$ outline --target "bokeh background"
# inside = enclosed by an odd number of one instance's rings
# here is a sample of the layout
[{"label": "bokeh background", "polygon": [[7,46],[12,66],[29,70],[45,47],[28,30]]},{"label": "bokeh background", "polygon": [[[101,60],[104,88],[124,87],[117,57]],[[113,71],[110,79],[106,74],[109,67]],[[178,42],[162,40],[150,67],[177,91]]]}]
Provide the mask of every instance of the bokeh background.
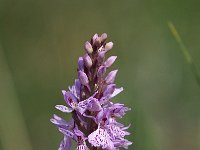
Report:
[{"label": "bokeh background", "polygon": [[113,67],[119,69],[119,73],[117,77],[117,84],[124,87],[125,91],[113,100],[126,104],[133,109],[128,113],[122,121],[126,124],[133,124],[129,131],[133,134],[127,138],[135,143],[128,149],[143,150],[200,150],[200,88],[177,43],[171,33],[167,25],[168,21],[172,21],[178,30],[185,44],[189,50],[197,67],[200,63],[199,59],[200,57],[200,1],[196,0],[114,0],[107,1],[103,0],[99,1],[67,0],[0,0],[0,150],[55,150],[63,136],[57,130],[55,126],[51,124],[49,120],[54,113],[62,116],[67,119],[70,115],[64,115],[55,109],[54,105],[64,103],[61,91],[71,85],[77,76],[76,70],[78,57],[84,54],[83,45],[93,34],[106,32],[109,36],[109,40],[114,42],[114,49],[108,55],[117,55],[118,59]]}]

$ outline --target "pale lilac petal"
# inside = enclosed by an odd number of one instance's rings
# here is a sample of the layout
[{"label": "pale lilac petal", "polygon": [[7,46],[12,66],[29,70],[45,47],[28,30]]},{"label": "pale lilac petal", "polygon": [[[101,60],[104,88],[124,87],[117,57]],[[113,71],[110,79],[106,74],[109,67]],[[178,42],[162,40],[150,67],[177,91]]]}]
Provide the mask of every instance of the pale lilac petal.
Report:
[{"label": "pale lilac petal", "polygon": [[111,97],[110,95],[106,96],[103,96],[99,101],[101,105],[103,105],[109,102],[109,101]]},{"label": "pale lilac petal", "polygon": [[107,86],[105,90],[104,90],[103,94],[104,98],[106,96],[111,96],[115,90],[116,89],[116,85],[114,84],[111,84],[107,85]]},{"label": "pale lilac petal", "polygon": [[56,105],[55,108],[63,112],[69,113],[73,111],[73,109],[71,108],[69,108],[63,105]]},{"label": "pale lilac petal", "polygon": [[68,130],[61,128],[59,128],[59,131],[65,135],[69,137],[74,138],[74,133]]},{"label": "pale lilac petal", "polygon": [[80,97],[80,91],[81,85],[78,79],[76,79],[74,85],[70,87],[69,86],[69,90],[78,100]]},{"label": "pale lilac petal", "polygon": [[132,144],[133,143],[125,139],[120,140],[122,139],[119,139],[114,141],[114,146],[117,147],[122,147],[126,149],[128,149],[128,146]]},{"label": "pale lilac petal", "polygon": [[98,113],[96,117],[96,120],[95,120],[97,124],[100,123],[100,122],[104,116],[105,114],[104,110],[103,109],[99,112]]},{"label": "pale lilac petal", "polygon": [[131,124],[130,123],[127,127],[123,127],[122,130],[128,130],[126,129],[130,128]]},{"label": "pale lilac petal", "polygon": [[98,100],[99,99],[94,98],[90,98],[89,100],[88,107],[87,109],[91,111],[100,111],[102,108]]},{"label": "pale lilac petal", "polygon": [[111,96],[113,98],[114,97],[123,91],[123,87],[119,88],[115,88],[115,89]]},{"label": "pale lilac petal", "polygon": [[49,120],[54,124],[59,127],[63,127],[68,128],[70,126],[65,120],[58,116],[54,114],[53,116],[54,117]]},{"label": "pale lilac petal", "polygon": [[108,68],[109,67],[114,63],[117,57],[118,56],[111,56],[104,62],[104,66]]},{"label": "pale lilac petal", "polygon": [[124,107],[124,104],[115,103],[117,104],[112,104],[109,108],[110,112],[115,116],[121,118],[123,118],[121,117],[125,115],[125,112],[130,110],[130,108],[126,107]]},{"label": "pale lilac petal", "polygon": [[111,84],[114,83],[116,76],[116,75],[118,71],[119,70],[114,70],[110,72],[105,79],[105,81],[107,84]]},{"label": "pale lilac petal", "polygon": [[86,100],[79,102],[77,108],[76,106],[76,110],[80,112],[82,114],[86,111],[88,106],[88,102],[89,102],[87,98]]},{"label": "pale lilac petal", "polygon": [[97,74],[98,79],[99,78],[103,77],[106,72],[106,67],[104,66],[100,66],[98,69]]}]

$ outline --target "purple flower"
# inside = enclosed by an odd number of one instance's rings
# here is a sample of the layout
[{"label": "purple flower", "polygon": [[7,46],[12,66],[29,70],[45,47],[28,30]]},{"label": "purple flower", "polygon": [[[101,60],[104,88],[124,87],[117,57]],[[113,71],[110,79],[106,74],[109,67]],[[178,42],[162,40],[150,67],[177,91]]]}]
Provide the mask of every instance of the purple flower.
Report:
[{"label": "purple flower", "polygon": [[79,57],[78,62],[78,79],[76,79],[74,85],[70,86],[68,91],[62,89],[62,91],[66,105],[56,105],[55,108],[65,113],[70,113],[73,119],[69,122],[67,122],[63,119],[56,115],[55,115],[49,120],[57,126],[59,131],[64,135],[64,137],[59,146],[58,150],[70,150],[72,141],[76,142],[76,150],[96,150],[99,148],[105,150],[117,150],[120,148],[126,148],[133,143],[124,138],[126,136],[131,134],[126,130],[131,126],[125,126],[121,123],[117,122],[117,118],[122,118],[125,114],[130,108],[124,106],[124,104],[117,103],[113,103],[111,99],[123,91],[123,88],[118,88],[114,82],[117,74],[118,70],[114,70],[107,74],[105,78],[106,71],[116,60],[117,56],[111,56],[106,59],[105,56],[108,51],[112,49],[114,43],[110,42],[106,43],[107,38],[107,34],[103,33],[102,35],[95,34],[91,39],[92,40],[86,42],[84,46],[86,53],[83,57]]}]

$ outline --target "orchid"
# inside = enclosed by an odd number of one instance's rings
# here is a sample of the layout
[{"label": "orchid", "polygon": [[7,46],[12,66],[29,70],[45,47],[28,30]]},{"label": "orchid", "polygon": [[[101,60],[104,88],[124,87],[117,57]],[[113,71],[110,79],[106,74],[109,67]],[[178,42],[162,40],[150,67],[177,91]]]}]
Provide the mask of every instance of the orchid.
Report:
[{"label": "orchid", "polygon": [[126,148],[133,143],[124,138],[125,136],[131,134],[126,130],[131,126],[129,125],[126,127],[122,124],[116,121],[118,118],[122,118],[125,114],[130,108],[124,106],[124,104],[117,103],[113,103],[111,99],[123,91],[122,87],[118,88],[114,82],[117,74],[118,70],[110,71],[106,76],[106,71],[110,68],[115,61],[118,56],[111,56],[105,60],[106,53],[112,49],[114,43],[110,42],[106,43],[107,38],[107,34],[103,33],[102,35],[95,34],[91,39],[85,43],[84,48],[86,53],[83,57],[79,57],[78,62],[78,79],[76,79],[74,85],[70,87],[68,91],[64,90],[62,91],[63,95],[66,105],[56,105],[55,108],[65,113],[70,113],[72,117],[71,121],[68,122],[56,115],[55,115],[49,120],[57,126],[59,131],[63,134],[64,137],[59,146],[58,150],[70,150],[72,141],[75,141],[77,144],[76,150],[95,150],[99,149],[108,150],[117,150],[120,148]]}]

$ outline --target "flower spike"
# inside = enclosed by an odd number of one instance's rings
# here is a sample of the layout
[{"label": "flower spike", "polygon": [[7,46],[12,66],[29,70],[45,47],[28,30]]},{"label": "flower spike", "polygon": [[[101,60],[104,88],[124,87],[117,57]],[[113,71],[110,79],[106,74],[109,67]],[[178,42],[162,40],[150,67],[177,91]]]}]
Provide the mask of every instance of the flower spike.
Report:
[{"label": "flower spike", "polygon": [[107,34],[103,33],[102,35],[95,34],[91,39],[84,44],[85,54],[84,56],[79,57],[77,71],[78,77],[68,91],[62,89],[63,96],[66,104],[62,105],[56,105],[55,108],[62,112],[66,114],[70,113],[73,119],[69,122],[67,122],[59,116],[54,115],[50,120],[53,124],[57,126],[58,130],[65,136],[59,145],[58,150],[70,150],[73,140],[76,144],[76,150],[95,150],[99,149],[106,150],[118,150],[122,148],[128,149],[126,148],[133,143],[124,138],[130,134],[127,130],[130,126],[125,126],[121,123],[117,122],[117,118],[122,118],[125,114],[125,113],[131,109],[119,103],[113,103],[112,100],[113,98],[123,91],[123,88],[118,88],[116,84],[114,83],[118,70],[114,70],[109,72],[106,77],[106,72],[113,64],[118,56],[111,56],[106,59],[106,55],[113,47],[113,43],[111,42],[106,43],[107,38]]}]

